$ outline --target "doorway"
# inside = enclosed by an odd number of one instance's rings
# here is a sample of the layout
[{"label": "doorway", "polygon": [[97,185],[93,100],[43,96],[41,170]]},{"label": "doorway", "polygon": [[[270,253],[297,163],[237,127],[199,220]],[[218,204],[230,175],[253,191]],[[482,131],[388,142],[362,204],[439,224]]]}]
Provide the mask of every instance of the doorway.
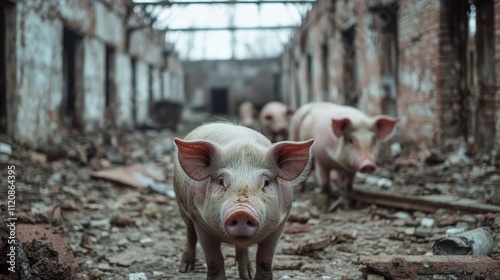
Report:
[{"label": "doorway", "polygon": [[228,114],[228,89],[226,88],[214,88],[212,89],[211,90],[211,112],[214,114],[219,114],[224,115]]}]

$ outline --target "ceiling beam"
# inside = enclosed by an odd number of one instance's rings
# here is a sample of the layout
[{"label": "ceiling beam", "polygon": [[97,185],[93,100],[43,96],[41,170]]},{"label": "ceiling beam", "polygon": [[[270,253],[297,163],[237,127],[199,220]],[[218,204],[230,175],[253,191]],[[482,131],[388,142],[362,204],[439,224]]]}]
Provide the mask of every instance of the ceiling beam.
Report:
[{"label": "ceiling beam", "polygon": [[258,30],[270,30],[285,29],[289,29],[298,28],[299,26],[294,25],[292,26],[264,26],[242,27],[202,27],[180,28],[168,28],[158,29],[161,31],[182,31],[186,32],[205,31],[225,31]]},{"label": "ceiling beam", "polygon": [[258,5],[265,4],[308,4],[316,2],[316,0],[292,0],[288,1],[284,0],[271,0],[267,1],[263,0],[236,1],[188,1],[184,2],[176,1],[163,0],[161,1],[135,2],[128,4],[132,6],[147,5],[159,5],[163,6],[182,5],[186,5],[199,4],[203,5],[224,4],[260,4]]}]

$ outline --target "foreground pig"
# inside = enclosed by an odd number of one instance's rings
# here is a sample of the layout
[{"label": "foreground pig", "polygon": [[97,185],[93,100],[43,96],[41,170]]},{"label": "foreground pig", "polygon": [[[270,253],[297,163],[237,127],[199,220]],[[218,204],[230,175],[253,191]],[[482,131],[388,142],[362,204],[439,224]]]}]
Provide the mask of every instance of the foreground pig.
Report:
[{"label": "foreground pig", "polygon": [[243,279],[253,279],[253,272],[247,247],[253,244],[258,244],[256,259],[257,266],[255,279],[272,279],[272,263],[276,247],[291,207],[293,195],[293,187],[303,181],[308,175],[311,163],[313,150],[313,140],[298,142],[285,141],[273,144],[259,132],[242,126],[225,123],[214,123],[203,125],[195,129],[183,139],[174,138],[176,149],[174,171],[174,187],[180,213],[187,226],[187,242],[182,258],[179,270],[184,273],[195,268],[195,247],[198,239],[201,243],[208,268],[207,279],[226,279],[223,256],[221,252],[221,243],[235,244],[239,275]]},{"label": "foreground pig", "polygon": [[288,121],[289,117],[293,115],[293,111],[284,104],[275,100],[264,105],[260,112],[259,116],[259,120],[261,124],[261,129],[263,134],[270,138],[273,143],[279,140],[283,140],[287,139],[288,133]]},{"label": "foreground pig", "polygon": [[239,110],[240,124],[246,127],[252,128],[256,128],[255,121],[257,117],[257,113],[252,102],[249,101],[245,101],[247,102],[243,102],[239,107]]},{"label": "foreground pig", "polygon": [[382,115],[369,117],[354,107],[338,105],[326,102],[313,102],[305,105],[298,109],[291,121],[290,139],[296,140],[313,138],[315,140],[314,165],[316,179],[321,188],[322,200],[321,205],[325,210],[331,204],[333,195],[330,185],[330,177],[331,171],[335,171],[335,179],[343,197],[345,207],[349,206],[349,198],[352,192],[353,182],[356,172],[369,173],[375,170],[380,142],[388,138],[392,133],[397,122],[396,118]]}]

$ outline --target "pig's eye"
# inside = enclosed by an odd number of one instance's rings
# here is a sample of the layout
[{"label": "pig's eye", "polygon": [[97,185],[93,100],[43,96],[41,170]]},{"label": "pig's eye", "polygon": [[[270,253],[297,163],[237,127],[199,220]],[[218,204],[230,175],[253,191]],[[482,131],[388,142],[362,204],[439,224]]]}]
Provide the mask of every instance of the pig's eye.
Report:
[{"label": "pig's eye", "polygon": [[347,137],[346,140],[347,143],[351,145],[354,143],[354,139],[351,137]]},{"label": "pig's eye", "polygon": [[268,179],[267,178],[264,182],[264,188],[269,186],[271,183],[272,182]]},{"label": "pig's eye", "polygon": [[225,187],[223,186],[225,186],[224,183],[224,179],[222,178],[218,178],[217,182],[219,186]]}]

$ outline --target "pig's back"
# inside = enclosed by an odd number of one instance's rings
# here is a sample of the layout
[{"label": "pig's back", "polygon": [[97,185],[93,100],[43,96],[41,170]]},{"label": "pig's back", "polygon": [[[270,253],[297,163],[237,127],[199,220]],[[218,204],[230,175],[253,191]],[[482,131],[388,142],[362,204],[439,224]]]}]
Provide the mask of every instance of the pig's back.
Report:
[{"label": "pig's back", "polygon": [[304,140],[313,138],[313,132],[319,121],[323,119],[330,118],[328,115],[332,112],[336,110],[343,106],[338,105],[328,102],[313,102],[302,106],[299,110],[302,118],[302,122],[301,122],[298,140]]},{"label": "pig's back", "polygon": [[240,143],[249,142],[266,147],[271,146],[271,142],[264,136],[260,133],[252,129],[239,125],[230,123],[221,122],[217,123],[210,123],[201,125],[185,136],[184,140],[209,140],[221,146],[226,146],[235,143]]}]

